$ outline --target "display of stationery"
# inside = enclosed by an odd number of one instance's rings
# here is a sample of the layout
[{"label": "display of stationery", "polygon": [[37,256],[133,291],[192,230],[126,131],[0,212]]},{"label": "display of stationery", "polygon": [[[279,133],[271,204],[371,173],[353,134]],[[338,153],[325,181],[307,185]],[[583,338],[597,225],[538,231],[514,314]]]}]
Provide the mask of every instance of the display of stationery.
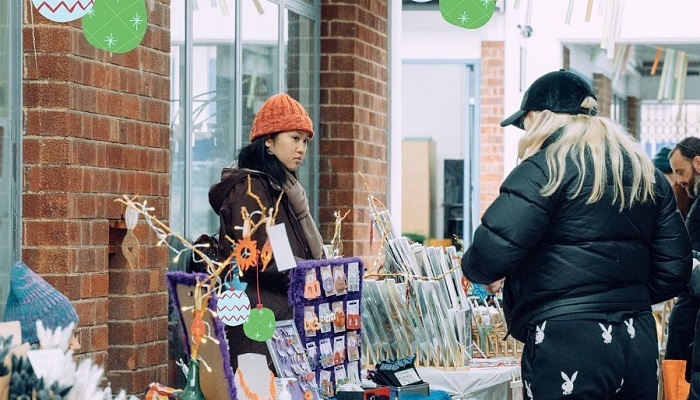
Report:
[{"label": "display of stationery", "polygon": [[275,368],[277,372],[277,376],[281,378],[295,378],[296,380],[290,391],[293,399],[317,400],[320,398],[319,393],[319,387],[317,383],[315,374],[310,367],[308,360],[307,353],[299,335],[293,320],[277,321],[272,338],[267,341],[268,348],[272,357]]},{"label": "display of stationery", "polygon": [[315,378],[318,383],[321,397],[325,399],[334,397],[337,386],[350,382],[360,384],[361,325],[362,273],[364,269],[360,258],[337,258],[328,260],[316,260],[302,261],[290,274],[289,301],[294,307],[294,322],[302,344],[306,350],[310,369],[315,372]]},{"label": "display of stationery", "polygon": [[375,269],[365,276],[364,307],[363,322],[365,329],[363,334],[368,341],[376,345],[366,347],[367,362],[373,364],[384,360],[400,358],[415,355],[418,364],[441,367],[460,368],[468,365],[472,347],[472,305],[462,287],[461,261],[454,246],[446,247],[425,247],[419,243],[410,243],[408,239],[395,234],[389,211],[373,207],[371,215],[374,227],[382,239],[385,254],[382,274]]}]

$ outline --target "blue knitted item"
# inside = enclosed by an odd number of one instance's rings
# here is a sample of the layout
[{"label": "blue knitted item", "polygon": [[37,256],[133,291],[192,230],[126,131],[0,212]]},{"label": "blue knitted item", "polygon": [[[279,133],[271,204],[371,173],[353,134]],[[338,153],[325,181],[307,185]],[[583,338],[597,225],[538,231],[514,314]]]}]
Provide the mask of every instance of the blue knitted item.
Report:
[{"label": "blue knitted item", "polygon": [[77,326],[79,319],[74,307],[68,298],[48,283],[20,260],[13,265],[10,276],[10,290],[3,317],[3,321],[19,321],[21,325],[22,341],[33,344],[39,342],[36,331],[36,321],[41,320],[45,328],[53,330],[59,327],[64,328],[72,322]]}]

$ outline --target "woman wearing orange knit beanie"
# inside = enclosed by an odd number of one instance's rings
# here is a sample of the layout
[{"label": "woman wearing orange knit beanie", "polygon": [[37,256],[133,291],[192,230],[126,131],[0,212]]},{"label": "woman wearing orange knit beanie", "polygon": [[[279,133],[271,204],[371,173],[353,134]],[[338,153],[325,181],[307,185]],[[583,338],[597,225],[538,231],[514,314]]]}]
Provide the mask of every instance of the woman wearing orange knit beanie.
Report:
[{"label": "woman wearing orange knit beanie", "polygon": [[[312,122],[308,114],[301,104],[287,94],[278,94],[269,98],[256,114],[250,134],[250,144],[240,150],[235,167],[223,169],[220,182],[212,186],[209,192],[209,202],[220,218],[219,245],[219,259],[227,258],[232,250],[231,243],[223,238],[227,236],[235,240],[242,239],[242,231],[233,228],[243,225],[242,206],[251,212],[261,209],[258,202],[247,194],[250,176],[251,191],[260,198],[265,209],[275,208],[277,200],[283,192],[275,220],[276,224],[284,223],[294,256],[298,259],[319,259],[322,255],[322,239],[310,213],[307,197],[297,178],[296,172],[304,158],[309,142],[314,136]],[[260,271],[258,279],[254,267],[245,271],[243,279],[248,285],[246,291],[250,299],[257,299],[258,284],[260,296],[265,306],[274,312],[276,320],[293,319],[293,307],[288,304],[287,291],[289,282],[286,273],[278,271],[274,258],[264,272]],[[254,341],[246,337],[241,326],[226,326],[229,345],[231,363],[234,373],[237,367],[238,354],[251,353],[267,354],[269,364],[271,360],[265,342]],[[266,230],[262,228],[255,231],[251,237],[260,249],[267,239]]]}]

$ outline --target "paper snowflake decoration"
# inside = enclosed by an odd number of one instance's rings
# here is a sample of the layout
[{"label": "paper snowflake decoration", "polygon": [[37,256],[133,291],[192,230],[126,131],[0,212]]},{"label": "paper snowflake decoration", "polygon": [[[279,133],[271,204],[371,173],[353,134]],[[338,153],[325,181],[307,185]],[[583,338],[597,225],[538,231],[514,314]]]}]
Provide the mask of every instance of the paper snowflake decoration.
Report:
[{"label": "paper snowflake decoration", "polygon": [[130,21],[134,27],[135,30],[138,30],[138,27],[143,21],[137,12],[135,15]]},{"label": "paper snowflake decoration", "polygon": [[106,38],[104,41],[107,45],[107,47],[111,49],[111,48],[115,43],[116,45],[117,40],[114,38],[112,33],[110,33]]}]

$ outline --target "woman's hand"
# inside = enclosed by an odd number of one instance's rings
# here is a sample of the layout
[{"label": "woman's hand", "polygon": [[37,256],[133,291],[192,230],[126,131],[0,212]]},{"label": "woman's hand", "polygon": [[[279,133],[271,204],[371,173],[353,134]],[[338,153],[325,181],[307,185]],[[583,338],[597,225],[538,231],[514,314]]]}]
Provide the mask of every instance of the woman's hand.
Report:
[{"label": "woman's hand", "polygon": [[494,294],[501,290],[502,287],[505,280],[505,278],[503,278],[486,285],[484,285],[484,287],[489,293]]}]

